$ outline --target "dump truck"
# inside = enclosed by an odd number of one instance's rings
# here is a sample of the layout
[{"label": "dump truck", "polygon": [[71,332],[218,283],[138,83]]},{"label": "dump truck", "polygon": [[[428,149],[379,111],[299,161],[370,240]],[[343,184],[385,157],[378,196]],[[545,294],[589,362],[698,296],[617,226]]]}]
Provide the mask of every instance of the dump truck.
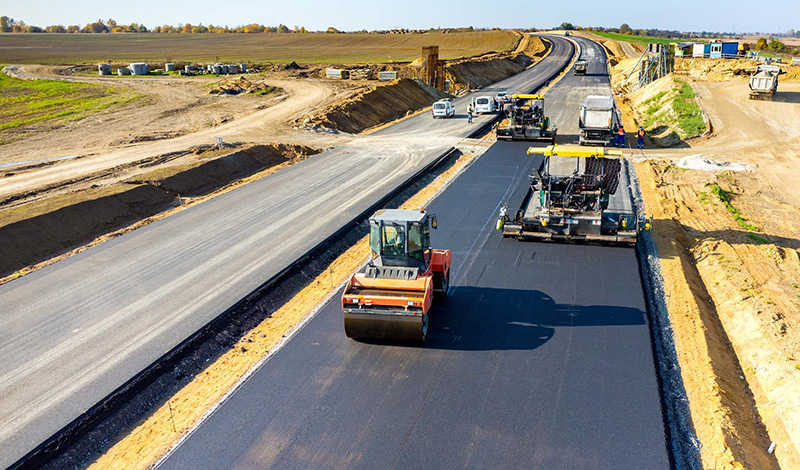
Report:
[{"label": "dump truck", "polygon": [[622,151],[600,147],[585,147],[570,145],[552,145],[545,148],[529,148],[527,154],[543,154],[542,163],[534,170],[528,191],[519,208],[511,214],[507,203],[502,206],[496,228],[502,231],[504,237],[539,240],[556,240],[572,242],[588,242],[617,245],[636,245],[640,231],[651,228],[647,219],[638,215],[633,206],[623,209],[617,208],[612,212],[608,211],[610,198],[617,192],[622,166]]},{"label": "dump truck", "polygon": [[505,109],[506,117],[496,125],[496,135],[498,139],[525,140],[548,140],[552,143],[555,143],[557,132],[557,126],[551,126],[550,118],[545,116],[544,97],[540,95],[513,94],[511,105]]},{"label": "dump truck", "polygon": [[369,220],[370,231],[369,240],[372,256],[368,264],[353,275],[347,284],[341,299],[344,316],[345,334],[350,338],[426,342],[428,335],[430,311],[434,301],[444,300],[448,292],[451,261],[451,251],[444,249],[434,249],[430,247],[431,228],[437,228],[437,218],[421,209],[417,210],[386,209],[377,211]]},{"label": "dump truck", "polygon": [[621,122],[614,98],[608,95],[589,95],[584,100],[580,109],[579,116],[579,127],[580,131],[579,142],[580,145],[607,145],[611,144],[617,129],[621,126]]},{"label": "dump truck", "polygon": [[575,62],[573,69],[574,69],[574,75],[586,75],[587,67],[587,61],[582,59],[580,59]]},{"label": "dump truck", "polygon": [[781,71],[780,67],[776,65],[759,65],[756,70],[751,76],[749,81],[750,93],[750,99],[765,100],[772,100],[775,92],[777,91],[778,82],[778,78]]}]

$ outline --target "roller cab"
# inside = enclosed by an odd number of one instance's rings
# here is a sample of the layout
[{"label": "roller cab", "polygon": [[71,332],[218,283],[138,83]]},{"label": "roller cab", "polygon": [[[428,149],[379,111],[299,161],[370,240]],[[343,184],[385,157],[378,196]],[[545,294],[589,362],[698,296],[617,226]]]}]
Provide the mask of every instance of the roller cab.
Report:
[{"label": "roller cab", "polygon": [[430,309],[434,302],[442,300],[446,297],[449,281],[451,254],[450,250],[430,249],[430,230],[436,227],[436,217],[421,210],[379,210],[369,220],[372,257],[369,263],[351,277],[342,296],[345,332],[348,337],[356,339],[383,339],[405,341],[427,341]]}]

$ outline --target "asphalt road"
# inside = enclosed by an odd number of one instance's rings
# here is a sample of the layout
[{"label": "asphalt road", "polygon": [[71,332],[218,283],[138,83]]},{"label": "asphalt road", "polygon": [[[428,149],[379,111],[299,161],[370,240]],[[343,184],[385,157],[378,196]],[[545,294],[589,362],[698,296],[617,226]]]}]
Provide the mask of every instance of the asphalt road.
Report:
[{"label": "asphalt road", "polygon": [[[12,464],[304,254],[466,136],[490,116],[478,117],[473,125],[467,125],[464,113],[469,98],[455,100],[459,118],[435,121],[424,113],[247,185],[6,284],[0,287],[0,468]],[[571,58],[573,47],[563,39],[556,39],[552,54],[533,67],[491,88],[525,93],[537,87]]]},{"label": "asphalt road", "polygon": [[[670,467],[650,335],[635,250],[628,248],[537,243],[505,239],[493,228],[501,200],[518,204],[526,193],[530,170],[542,158],[525,156],[526,143],[497,142],[428,207],[439,217],[439,229],[432,233],[433,245],[453,250],[452,283],[446,303],[435,309],[428,343],[423,346],[364,343],[350,340],[344,336],[341,308],[336,299],[329,303],[160,464],[160,470],[207,468],[409,468],[665,469]],[[554,103],[563,96],[580,96],[575,87],[593,88],[594,76],[566,78],[547,93]],[[571,116],[565,106],[562,118]]]}]

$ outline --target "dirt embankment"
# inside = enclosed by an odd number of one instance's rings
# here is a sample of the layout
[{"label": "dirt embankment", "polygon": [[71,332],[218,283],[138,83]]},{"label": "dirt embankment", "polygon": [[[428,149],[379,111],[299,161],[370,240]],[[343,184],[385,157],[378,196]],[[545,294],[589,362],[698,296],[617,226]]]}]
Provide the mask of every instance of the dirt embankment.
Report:
[{"label": "dirt embankment", "polygon": [[[800,468],[800,352],[800,225],[800,209],[784,202],[784,195],[762,184],[763,175],[748,173],[686,171],[666,162],[649,161],[636,165],[648,211],[654,216],[653,235],[658,247],[672,327],[693,422],[702,446],[702,459],[705,468]],[[768,450],[773,441],[776,445],[772,455]]]},{"label": "dirt embankment", "polygon": [[305,124],[313,124],[353,134],[361,132],[366,129],[386,123],[403,117],[410,113],[429,106],[434,102],[449,95],[427,85],[420,80],[412,79],[401,79],[392,83],[376,87],[336,103],[317,114],[304,120]]},{"label": "dirt embankment", "polygon": [[23,273],[38,263],[49,263],[89,242],[99,242],[119,234],[155,219],[158,214],[186,203],[185,198],[204,196],[242,178],[297,162],[317,151],[306,147],[291,145],[258,145],[208,160],[208,153],[198,152],[196,162],[154,170],[112,185],[80,190],[0,209],[0,277],[7,280]]},{"label": "dirt embankment", "polygon": [[[746,81],[760,63],[752,60],[728,59],[724,60],[703,58],[684,58],[675,60],[675,70],[676,74],[687,75],[697,80],[710,81],[727,81],[740,79]],[[800,66],[794,66],[786,64],[775,64],[781,67],[782,73],[779,80],[800,80]]]}]

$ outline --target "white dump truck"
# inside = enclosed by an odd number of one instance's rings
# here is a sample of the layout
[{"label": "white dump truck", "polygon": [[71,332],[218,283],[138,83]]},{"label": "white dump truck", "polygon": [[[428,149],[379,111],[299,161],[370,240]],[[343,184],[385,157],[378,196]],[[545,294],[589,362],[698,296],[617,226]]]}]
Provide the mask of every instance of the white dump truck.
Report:
[{"label": "white dump truck", "polygon": [[616,102],[612,96],[604,95],[589,95],[584,100],[580,109],[579,120],[579,127],[580,131],[579,142],[580,145],[610,145],[616,131],[621,125],[618,111],[616,106]]},{"label": "white dump truck", "polygon": [[749,83],[750,91],[750,99],[767,100],[772,100],[775,92],[777,91],[778,82],[778,78],[781,71],[780,67],[776,65],[759,65],[754,73],[751,75]]}]

